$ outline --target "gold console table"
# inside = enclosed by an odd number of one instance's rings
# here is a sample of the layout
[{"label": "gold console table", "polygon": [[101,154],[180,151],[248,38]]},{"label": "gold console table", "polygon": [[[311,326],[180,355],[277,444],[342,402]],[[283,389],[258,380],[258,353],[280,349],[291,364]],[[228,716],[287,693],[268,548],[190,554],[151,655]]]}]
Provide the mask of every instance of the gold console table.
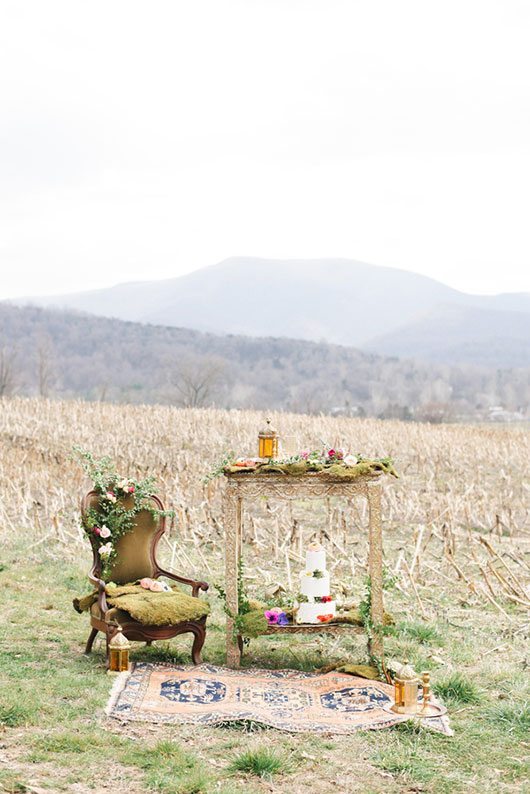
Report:
[{"label": "gold console table", "polygon": [[[353,480],[337,477],[333,479],[310,473],[298,476],[270,473],[241,472],[237,473],[224,473],[227,479],[223,504],[225,539],[225,581],[227,608],[232,615],[238,615],[238,570],[242,547],[243,499],[248,498],[267,497],[276,499],[299,500],[313,498],[325,498],[333,496],[349,497],[360,495],[367,499],[369,512],[369,573],[371,581],[371,620],[373,626],[383,626],[383,615],[381,497],[381,485],[379,475],[362,476]],[[338,623],[330,623],[322,625],[305,624],[282,627],[270,626],[267,634],[279,633],[286,634],[303,632],[318,633],[341,633],[348,631],[364,632],[364,628]],[[241,638],[234,637],[234,619],[228,616],[226,630],[227,666],[234,668],[240,667],[241,651]],[[369,640],[369,652],[381,659],[383,652],[383,642],[381,634],[377,632]]]}]

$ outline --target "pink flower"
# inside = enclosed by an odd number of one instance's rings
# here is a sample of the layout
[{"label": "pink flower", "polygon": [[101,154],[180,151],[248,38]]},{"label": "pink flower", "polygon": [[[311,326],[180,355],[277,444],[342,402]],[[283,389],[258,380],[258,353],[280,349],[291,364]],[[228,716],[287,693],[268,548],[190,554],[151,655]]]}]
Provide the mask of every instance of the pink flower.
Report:
[{"label": "pink flower", "polygon": [[110,491],[109,490],[106,494],[106,498],[110,501],[112,502],[116,502],[117,500],[115,495],[114,492]]},{"label": "pink flower", "polygon": [[145,589],[150,589],[150,587],[153,583],[153,579],[146,577],[142,579],[141,578],[140,583],[141,587]]},{"label": "pink flower", "polygon": [[103,538],[107,538],[111,536],[111,532],[109,528],[106,526],[102,526],[99,532],[99,535]]},{"label": "pink flower", "polygon": [[264,614],[269,624],[273,625],[277,623],[279,617],[283,611],[279,608],[276,607],[271,609],[264,612]]},{"label": "pink flower", "polygon": [[99,547],[99,554],[104,557],[108,556],[112,553],[113,549],[112,545],[110,542]]},{"label": "pink flower", "polygon": [[309,456],[310,452],[310,450],[304,449],[306,450],[302,450],[299,454],[299,457],[303,459],[303,460],[307,460]]},{"label": "pink flower", "polygon": [[101,529],[98,527],[93,527],[92,531],[96,536],[100,536],[101,534]]},{"label": "pink flower", "polygon": [[135,492],[135,487],[136,486],[132,485],[128,487],[128,492],[132,494],[133,493]]}]

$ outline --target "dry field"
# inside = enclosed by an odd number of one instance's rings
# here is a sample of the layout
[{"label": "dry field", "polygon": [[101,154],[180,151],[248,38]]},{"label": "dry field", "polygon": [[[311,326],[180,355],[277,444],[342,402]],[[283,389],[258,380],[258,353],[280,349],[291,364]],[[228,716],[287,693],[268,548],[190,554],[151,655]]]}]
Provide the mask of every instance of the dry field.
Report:
[{"label": "dry field", "polygon": [[[389,652],[431,670],[451,708],[456,739],[437,739],[421,731],[388,731],[347,739],[290,737],[273,731],[209,730],[209,757],[204,752],[200,731],[121,732],[114,726],[103,726],[116,745],[116,773],[131,792],[151,790],[179,794],[221,791],[302,791],[311,779],[317,791],[520,791],[525,779],[525,730],[529,727],[526,687],[530,521],[530,433],[524,428],[441,426],[281,414],[272,417],[290,450],[327,443],[371,456],[391,455],[402,478],[384,483],[385,563],[397,576],[396,588],[387,594],[387,606],[397,623],[388,641]],[[115,460],[125,475],[155,474],[165,506],[177,511],[162,553],[179,573],[193,570],[211,582],[221,581],[223,544],[221,503],[222,477],[205,484],[202,478],[227,451],[253,455],[263,415],[256,413],[14,399],[0,401],[0,540],[2,551],[1,585],[11,597],[3,602],[1,648],[2,655],[4,736],[0,736],[0,791],[103,791],[89,747],[71,737],[97,734],[108,681],[101,673],[101,652],[88,662],[77,657],[87,630],[86,621],[67,610],[72,595],[82,592],[90,555],[79,526],[78,498],[90,486],[71,453],[74,443]],[[366,565],[365,503],[336,500],[309,510],[306,503],[287,505],[261,502],[252,508],[246,522],[246,579],[251,594],[269,583],[286,583],[292,572],[299,570],[304,543],[319,529],[328,539],[333,580],[339,592],[361,596]],[[310,668],[342,659],[365,661],[365,647],[357,638],[342,644],[303,636],[290,644],[269,638],[252,642],[246,664]],[[269,777],[229,770],[240,745],[279,752],[280,768]],[[164,754],[157,742],[191,753],[195,787],[177,781],[177,760],[166,747],[168,778],[155,777],[144,753]],[[214,612],[205,650],[206,659],[219,663],[223,656],[222,613],[213,595]],[[36,716],[29,706],[16,717],[19,700],[30,695],[27,670],[38,669],[33,686],[44,694]],[[57,712],[61,677],[71,692],[68,717]],[[48,673],[60,650],[70,660],[55,679]],[[91,689],[84,699],[75,686],[89,675]],[[32,632],[40,643],[37,663],[29,648]],[[63,772],[73,764],[84,770],[82,776]],[[148,745],[138,761],[138,742]],[[19,658],[27,665],[22,681]],[[166,658],[177,652],[162,648]]]}]

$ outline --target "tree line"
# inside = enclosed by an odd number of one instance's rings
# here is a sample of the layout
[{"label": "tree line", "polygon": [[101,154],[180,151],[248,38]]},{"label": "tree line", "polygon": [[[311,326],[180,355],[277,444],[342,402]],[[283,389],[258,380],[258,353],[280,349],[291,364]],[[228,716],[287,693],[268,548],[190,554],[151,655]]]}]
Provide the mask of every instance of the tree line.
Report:
[{"label": "tree line", "polygon": [[507,411],[527,416],[530,403],[530,369],[504,369],[443,365],[365,353],[350,347],[273,337],[263,338],[209,334],[187,329],[141,324],[71,312],[0,304],[0,396],[16,394],[136,403],[157,403],[199,407],[213,405],[224,408],[280,409],[311,414],[323,413],[441,421],[486,417],[490,406],[502,406]]}]

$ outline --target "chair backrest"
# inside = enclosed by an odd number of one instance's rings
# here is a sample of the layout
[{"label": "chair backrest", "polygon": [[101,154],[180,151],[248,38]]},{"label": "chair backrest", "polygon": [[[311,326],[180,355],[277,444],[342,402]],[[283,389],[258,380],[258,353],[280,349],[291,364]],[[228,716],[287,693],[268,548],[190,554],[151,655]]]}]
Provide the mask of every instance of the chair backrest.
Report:
[{"label": "chair backrest", "polygon": [[[116,560],[104,579],[120,584],[124,584],[135,581],[144,577],[151,577],[155,575],[157,569],[156,558],[156,548],[159,540],[165,530],[165,520],[163,516],[154,516],[149,510],[145,509],[136,514],[134,525],[131,530],[122,535],[115,544],[116,552]],[[95,537],[90,537],[94,558],[91,576],[100,578],[102,567],[101,559],[98,550],[98,543]],[[82,503],[81,510],[84,515],[89,508],[97,507],[99,496],[94,490],[87,494]],[[163,505],[157,497],[153,496],[150,499],[155,510],[163,510]]]}]

